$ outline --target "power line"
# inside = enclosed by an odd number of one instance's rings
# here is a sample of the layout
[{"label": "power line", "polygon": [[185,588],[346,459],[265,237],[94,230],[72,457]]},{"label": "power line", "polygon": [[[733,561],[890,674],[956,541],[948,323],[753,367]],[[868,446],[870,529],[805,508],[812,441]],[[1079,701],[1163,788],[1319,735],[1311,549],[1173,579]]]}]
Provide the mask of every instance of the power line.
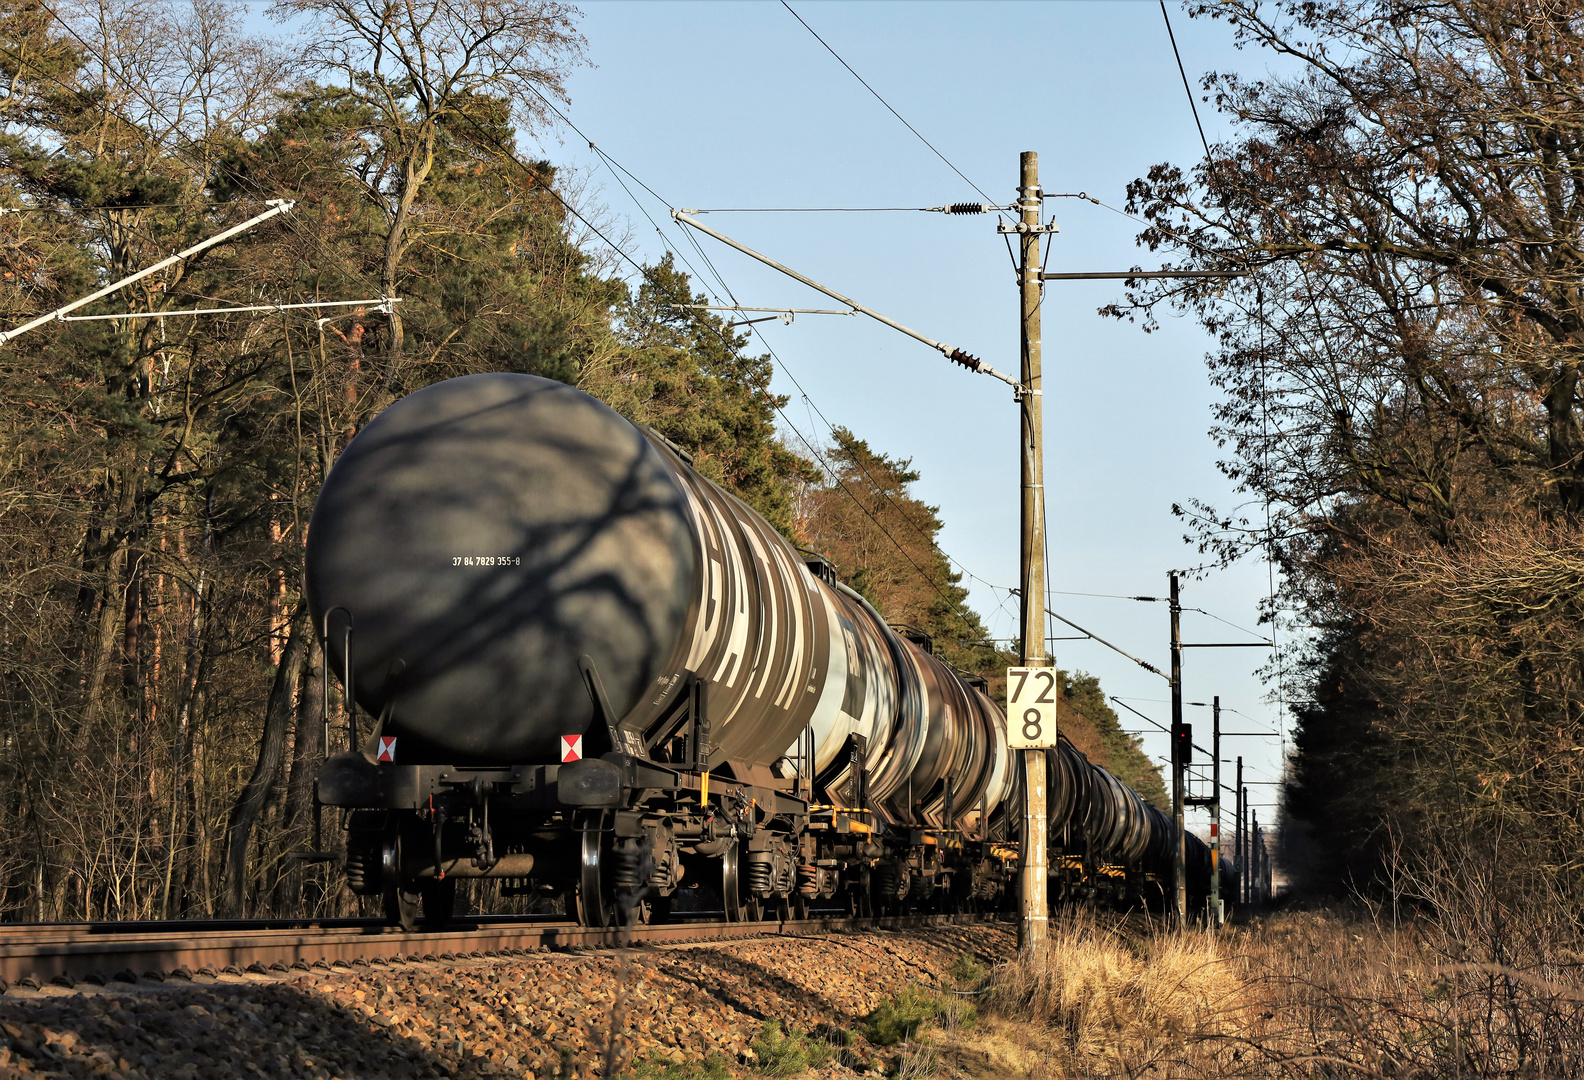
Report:
[{"label": "power line", "polygon": [[1087,638],[1091,639],[1124,656],[1146,670],[1165,678],[1170,678],[1153,665],[1135,656],[1116,645],[1096,635],[1068,619],[1047,608],[1047,616],[1077,630]]},{"label": "power line", "polygon": [[[828,473],[837,484],[874,523],[910,565],[917,571],[920,576],[950,606],[954,607],[958,602],[944,592],[938,584],[934,581],[933,577],[922,568],[918,564],[896,538],[852,490],[843,482],[825,457],[801,432],[780,407],[774,403],[775,399],[771,398],[772,407],[775,411],[810,452],[824,464]],[[655,283],[646,268],[637,263],[634,259],[619,247],[579,212],[558,193],[548,186],[544,182],[537,172],[528,166],[510,150],[500,144],[497,139],[474,121],[465,112],[461,116],[473,127],[488,138],[495,149],[521,168],[525,172],[540,186],[556,198],[558,202],[596,235],[628,262],[632,264],[642,277],[652,285]],[[725,285],[724,280],[718,271],[700,249],[700,254],[715,275],[717,279],[735,304],[735,297]],[[657,199],[663,203],[667,202],[640,180],[623,167],[622,172],[626,173],[636,182]],[[765,346],[780,367],[785,371],[785,365],[781,363],[779,359],[769,345],[757,331],[757,328],[753,328],[755,334]],[[733,348],[732,344],[728,335],[717,327],[713,327],[721,339],[723,344],[729,348]],[[602,158],[613,161],[603,151],[599,150],[590,139],[589,144]],[[889,503],[890,499],[889,493],[879,488],[879,492]],[[804,398],[818,411],[817,406],[814,406],[812,400],[808,398],[805,391]],[[944,552],[939,552],[949,563],[953,561],[946,556]],[[569,126],[573,126],[573,130],[578,131],[579,136],[584,134],[569,122]],[[903,518],[912,524],[911,519],[902,513]],[[632,195],[629,189],[628,194],[631,199]],[[701,276],[694,270],[695,276]],[[901,513],[900,507],[895,508]],[[640,210],[642,210],[641,202],[639,204]],[[790,371],[787,376],[791,378]],[[795,386],[797,380],[793,379]],[[704,325],[710,325],[707,321]],[[633,202],[637,203],[635,197]],[[938,545],[935,545],[938,552]],[[930,539],[926,534],[926,539]],[[661,238],[664,239],[664,233]]]},{"label": "power line", "polygon": [[851,74],[894,116],[944,163],[988,201],[993,201],[989,195],[980,188],[949,160],[871,86],[816,32],[797,13],[786,0],[782,0],[783,6]]},{"label": "power line", "polygon": [[942,212],[948,208],[940,207],[811,207],[775,208],[740,208],[729,208],[696,209],[691,212],[700,214],[709,213],[873,213],[896,212]]},{"label": "power line", "polygon": [[1076,596],[1116,599],[1147,602],[1162,602],[1162,598],[1146,596],[1138,596],[1115,594],[1105,594],[1086,592],[1051,590],[1053,595]]},{"label": "power line", "polygon": [[[653,227],[667,249],[671,251],[671,245],[665,241],[665,234],[646,209],[622,180],[618,172],[624,174],[668,209],[674,209],[673,205],[656,191],[601,148],[551,101],[548,97],[530,84],[528,88],[560,119],[581,137],[588,145],[607,165],[612,170],[612,174],[632,202],[636,205]],[[998,586],[973,573],[959,561],[952,558],[942,549],[932,535],[926,532],[895,502],[864,465],[862,461],[854,457],[854,463],[874,487],[908,525],[932,546],[950,564],[955,566],[962,574],[992,590],[993,592],[1004,590],[1010,595],[1015,591],[1003,586]],[[779,357],[769,343],[756,328],[751,328],[751,332],[757,337],[775,361],[778,367],[795,386],[805,402],[820,418],[825,424],[827,430],[834,431],[834,426],[810,396],[790,369]],[[736,299],[723,277],[712,261],[700,246],[690,230],[683,229],[682,234],[690,243],[703,261],[709,268],[725,293],[734,306],[738,305]],[[788,426],[806,446],[810,445],[807,441],[781,410],[777,408],[777,412]],[[693,273],[695,278],[703,278],[687,259],[678,252],[678,255]],[[991,198],[981,190],[976,187],[975,189],[986,199]],[[801,18],[788,6],[789,11],[802,22]],[[950,208],[922,208],[933,210],[946,209]],[[899,209],[915,209],[913,208],[895,208]],[[833,50],[831,55],[836,55]],[[821,38],[821,44],[825,44]],[[817,40],[819,35],[815,34]],[[825,460],[821,457],[823,464]],[[842,59],[837,55],[838,60]],[[860,82],[864,81],[860,77]],[[948,165],[952,164],[948,161]]]},{"label": "power line", "polygon": [[1185,90],[1205,152],[1207,167],[1211,164],[1211,152],[1197,111],[1197,107],[1175,39],[1164,0],[1160,0],[1160,7]]},{"label": "power line", "polygon": [[[491,133],[486,130],[464,111],[459,111],[458,115],[477,131],[485,137],[497,152],[501,153],[528,175],[535,184],[550,194],[562,207],[609,247],[614,252],[632,266],[645,280],[649,281],[651,285],[655,284],[647,270],[611,239],[591,221],[587,218],[540,177],[537,171],[531,168],[525,163],[513,152],[501,144]],[[935,582],[932,576],[926,572],[917,563],[901,544],[863,502],[836,474],[834,469],[824,457],[808,439],[804,437],[779,406],[772,404],[775,411],[799,439],[825,466],[830,476],[838,485],[874,522],[881,531],[928,584],[951,606],[955,607],[957,602],[943,591]],[[987,586],[993,590],[1005,587],[996,586],[973,574],[955,560],[951,559],[939,546],[930,535],[925,532],[892,499],[889,493],[884,490],[864,466],[862,462],[854,458],[854,462],[875,487],[875,489],[898,513],[916,531],[950,564],[958,565],[963,573]],[[670,207],[669,202],[661,197],[650,187],[603,151],[574,124],[544,95],[535,87],[528,83],[528,88],[546,104],[565,123],[588,141],[588,145],[604,160],[613,167],[613,176],[616,169],[624,173],[658,200]],[[791,373],[758,331],[754,327],[753,332],[765,346],[775,360],[777,364],[798,387],[804,398],[816,412],[818,412],[828,427],[832,427],[830,422],[818,408]],[[734,303],[736,298],[725,284],[724,279],[707,255],[692,237],[690,233],[684,232],[695,248],[700,256],[708,266]],[[664,242],[664,234],[640,202],[632,193],[621,180],[620,176],[616,176],[618,183],[622,184],[629,197],[645,216],[656,229]],[[55,11],[51,10],[51,14],[55,16],[56,21],[73,37],[86,48],[92,48]],[[63,87],[81,96],[85,96],[82,91],[56,79]],[[733,347],[727,335],[715,327],[724,344],[729,348]],[[115,113],[118,119],[134,128],[140,127],[118,113]],[[697,279],[703,277],[689,264],[689,268],[693,270],[694,275]],[[988,200],[989,196],[975,186],[975,190]],[[113,113],[104,103],[100,102],[100,106]],[[26,62],[23,57],[15,57],[20,61]],[[919,133],[908,125],[910,129],[917,135]],[[945,161],[944,156],[935,151]],[[683,256],[684,263],[689,262]],[[665,245],[670,251],[670,244]],[[9,54],[11,50],[4,50]],[[920,139],[923,139],[922,135],[918,135]],[[797,13],[792,12],[795,18]],[[952,164],[947,160],[948,166]],[[959,170],[958,175],[963,176]],[[838,55],[837,60],[842,59]],[[853,70],[849,66],[848,71]],[[1011,590],[1007,590],[1010,596]],[[966,175],[962,178],[967,180]],[[831,54],[836,55],[833,50]],[[973,186],[971,180],[969,185]],[[860,77],[860,82],[864,81]],[[871,89],[871,94],[875,92]],[[895,110],[890,110],[895,114]],[[954,166],[950,166],[956,171]],[[929,147],[934,150],[933,146]],[[856,76],[856,72],[852,72]],[[900,115],[896,114],[901,119]]]},{"label": "power line", "polygon": [[1223,624],[1260,639],[1261,641],[1265,640],[1262,635],[1200,608],[1185,608],[1181,610],[1203,614]]}]

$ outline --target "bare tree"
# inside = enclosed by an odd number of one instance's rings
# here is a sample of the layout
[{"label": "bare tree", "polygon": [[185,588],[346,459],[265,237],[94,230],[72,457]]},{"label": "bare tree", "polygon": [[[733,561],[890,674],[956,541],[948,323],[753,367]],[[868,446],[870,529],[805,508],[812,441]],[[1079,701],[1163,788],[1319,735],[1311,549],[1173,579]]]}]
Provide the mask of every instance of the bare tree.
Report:
[{"label": "bare tree", "polygon": [[[566,101],[564,82],[569,68],[583,59],[583,39],[572,22],[577,9],[558,0],[278,0],[270,11],[279,18],[308,17],[312,42],[306,53],[316,72],[332,78],[367,109],[380,154],[370,159],[362,177],[368,197],[380,207],[387,223],[380,283],[385,296],[396,296],[403,255],[429,231],[448,228],[440,208],[422,206],[420,196],[436,162],[442,127],[450,127],[456,139],[480,142],[489,152],[512,142],[506,120],[513,119],[529,132],[548,119],[547,97]],[[401,314],[391,312],[387,353],[399,357],[405,341]]]}]

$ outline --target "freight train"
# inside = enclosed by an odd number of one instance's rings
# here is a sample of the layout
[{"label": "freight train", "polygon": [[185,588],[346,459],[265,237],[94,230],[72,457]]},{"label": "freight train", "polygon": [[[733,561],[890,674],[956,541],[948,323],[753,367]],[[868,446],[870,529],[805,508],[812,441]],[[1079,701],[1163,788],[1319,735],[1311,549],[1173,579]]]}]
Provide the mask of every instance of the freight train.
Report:
[{"label": "freight train", "polygon": [[[351,746],[328,759],[316,779],[319,802],[345,812],[347,884],[356,893],[381,896],[392,921],[445,920],[459,879],[497,879],[506,894],[560,898],[584,925],[607,926],[715,912],[732,921],[839,908],[855,914],[1007,908],[1016,892],[1024,769],[982,680],[952,670],[918,630],[892,626],[819,556],[797,550],[743,502],[699,474],[686,452],[573,387],[524,374],[480,374],[443,381],[396,401],[353,439],[328,475],[310,521],[305,590],[332,669],[373,726],[351,725]],[[1121,905],[1159,903],[1171,878],[1172,822],[1065,741],[1046,754],[1052,902],[1092,899]],[[1207,847],[1188,837],[1190,903],[1202,906],[1212,868]]]}]

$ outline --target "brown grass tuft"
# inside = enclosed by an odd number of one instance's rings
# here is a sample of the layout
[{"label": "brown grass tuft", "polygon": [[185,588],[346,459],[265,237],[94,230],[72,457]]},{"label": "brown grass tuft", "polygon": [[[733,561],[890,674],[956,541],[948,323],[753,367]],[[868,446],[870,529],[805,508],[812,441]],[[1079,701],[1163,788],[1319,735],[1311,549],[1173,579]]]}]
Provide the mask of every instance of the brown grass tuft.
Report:
[{"label": "brown grass tuft", "polygon": [[1584,1075],[1584,984],[1574,949],[1529,950],[1523,964],[1493,962],[1470,940],[1433,920],[1386,927],[1354,912],[1283,913],[1217,934],[1172,931],[1140,918],[1073,912],[1053,922],[1050,948],[1041,959],[1020,957],[992,971],[981,995],[986,1021],[975,1031],[955,1033],[939,1045],[943,1056],[961,1074],[1050,1078],[1085,1077],[1414,1078],[1425,1080],[1521,1080]]},{"label": "brown grass tuft", "polygon": [[1224,957],[1221,943],[1208,934],[1152,931],[1143,921],[1108,918],[1085,912],[1069,912],[1053,921],[1050,945],[1041,958],[1021,957],[996,969],[988,983],[985,1006],[999,1016],[1042,1028],[1048,1068],[1054,1075],[1134,1075],[1165,1062],[1190,1061],[1204,1041],[1236,1030],[1249,1007],[1244,981]]}]

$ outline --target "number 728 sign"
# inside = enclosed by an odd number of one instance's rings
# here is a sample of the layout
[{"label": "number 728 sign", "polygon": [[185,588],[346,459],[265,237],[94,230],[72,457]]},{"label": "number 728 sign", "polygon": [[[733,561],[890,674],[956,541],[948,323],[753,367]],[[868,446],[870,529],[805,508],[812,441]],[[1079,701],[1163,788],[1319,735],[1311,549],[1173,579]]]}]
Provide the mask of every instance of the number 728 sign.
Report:
[{"label": "number 728 sign", "polygon": [[1057,745],[1056,688],[1056,669],[1049,667],[1009,667],[1007,671],[1007,730],[1009,747],[1016,749],[1052,748]]}]

